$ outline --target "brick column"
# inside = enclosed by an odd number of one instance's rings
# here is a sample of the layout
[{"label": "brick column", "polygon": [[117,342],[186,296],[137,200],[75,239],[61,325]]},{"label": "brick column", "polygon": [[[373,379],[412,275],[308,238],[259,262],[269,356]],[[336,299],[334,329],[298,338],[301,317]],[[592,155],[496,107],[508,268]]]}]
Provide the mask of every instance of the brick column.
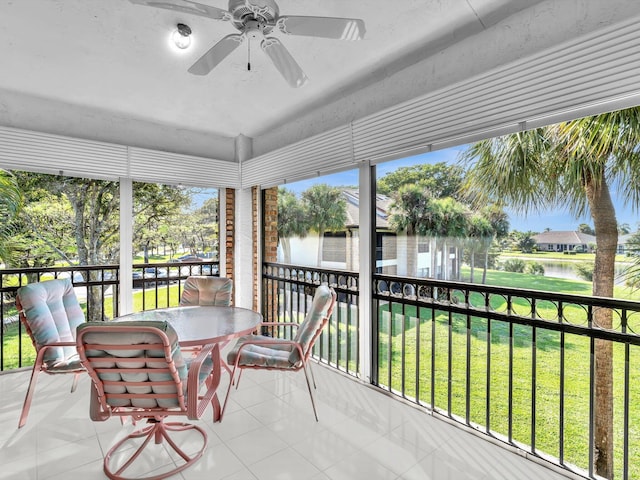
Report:
[{"label": "brick column", "polygon": [[277,229],[278,213],[277,199],[278,199],[278,187],[274,187],[269,189],[264,190],[264,217],[263,221],[264,225],[264,250],[263,254],[265,262],[277,262],[277,257],[278,235]]},{"label": "brick column", "polygon": [[[274,187],[264,190],[263,203],[263,258],[265,262],[277,262],[278,233],[277,231],[278,211],[277,201],[278,197],[278,187]],[[273,289],[266,289],[262,292],[263,298],[263,303],[268,306],[263,313],[266,321],[277,321],[277,318],[270,318],[277,314],[277,305],[274,306],[274,302],[278,302]]]},{"label": "brick column", "polygon": [[[225,237],[226,260],[225,265],[227,278],[234,279],[234,251],[235,229],[235,190],[230,188],[225,188],[225,202],[226,200],[225,211],[226,218],[225,227]],[[235,288],[234,290],[234,298],[235,296]]]},{"label": "brick column", "polygon": [[260,242],[258,240],[260,234],[259,227],[259,223],[260,215],[258,209],[260,204],[258,196],[261,190],[254,185],[251,190],[252,214],[252,243],[253,290],[253,295],[252,308],[256,311],[260,311],[258,303],[258,293],[260,290],[261,270],[259,250],[258,252]]}]

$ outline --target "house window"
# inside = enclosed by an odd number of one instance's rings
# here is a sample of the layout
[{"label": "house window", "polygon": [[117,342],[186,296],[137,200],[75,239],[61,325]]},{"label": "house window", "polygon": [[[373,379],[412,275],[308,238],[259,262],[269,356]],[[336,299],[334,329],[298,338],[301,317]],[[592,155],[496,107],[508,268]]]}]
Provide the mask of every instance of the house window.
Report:
[{"label": "house window", "polygon": [[430,242],[427,240],[420,240],[418,244],[418,253],[428,253],[430,250]]},{"label": "house window", "polygon": [[346,232],[339,232],[335,233],[327,232],[324,236],[322,252],[322,260],[328,262],[335,262],[346,263]]}]

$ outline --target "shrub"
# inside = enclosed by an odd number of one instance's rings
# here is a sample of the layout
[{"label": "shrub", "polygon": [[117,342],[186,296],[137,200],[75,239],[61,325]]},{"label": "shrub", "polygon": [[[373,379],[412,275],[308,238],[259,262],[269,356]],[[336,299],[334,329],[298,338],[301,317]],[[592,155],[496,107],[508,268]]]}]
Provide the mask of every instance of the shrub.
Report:
[{"label": "shrub", "polygon": [[544,276],[545,272],[544,268],[540,263],[536,262],[528,262],[525,268],[525,273]]},{"label": "shrub", "polygon": [[525,261],[520,259],[508,259],[503,263],[503,267],[504,271],[508,272],[523,273],[525,269],[526,265]]},{"label": "shrub", "polygon": [[574,265],[574,269],[577,275],[581,278],[588,281],[593,281],[594,263],[588,263],[585,262]]}]

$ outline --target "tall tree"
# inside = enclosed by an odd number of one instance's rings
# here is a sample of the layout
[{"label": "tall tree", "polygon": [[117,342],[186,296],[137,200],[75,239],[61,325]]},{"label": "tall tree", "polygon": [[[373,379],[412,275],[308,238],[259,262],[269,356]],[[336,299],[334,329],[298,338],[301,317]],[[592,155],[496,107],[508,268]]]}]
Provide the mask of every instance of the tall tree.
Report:
[{"label": "tall tree", "polygon": [[14,267],[44,267],[53,265],[56,260],[62,260],[71,265],[77,257],[76,253],[73,220],[73,212],[69,203],[45,192],[39,201],[31,201],[24,207],[20,216],[15,222],[16,230],[13,237],[14,251],[7,263]]},{"label": "tall tree", "polygon": [[[119,256],[119,187],[118,182],[47,175],[23,172],[15,172],[21,190],[25,193],[28,207],[23,226],[32,235],[48,246],[56,255],[56,259],[61,259],[72,265],[97,265],[114,262]],[[134,209],[133,214],[136,221],[136,232],[145,231],[144,227],[170,215],[184,203],[189,201],[188,195],[179,188],[154,184],[134,183]],[[62,235],[60,231],[45,220],[47,212],[35,204],[59,205],[60,211],[68,213],[62,220],[68,217],[69,223],[65,225],[68,234]],[[101,320],[103,315],[100,302],[101,296],[100,287],[87,287],[88,302],[92,305],[89,320]],[[73,247],[69,247],[69,236],[73,238]],[[140,233],[134,233],[134,241]]]},{"label": "tall tree", "polygon": [[310,227],[306,215],[304,206],[294,193],[284,188],[278,188],[277,204],[278,212],[277,228],[278,238],[282,247],[283,256],[284,263],[291,263],[291,253],[290,238],[295,237],[304,238],[307,234]]},{"label": "tall tree", "polygon": [[310,229],[318,233],[319,239],[317,258],[317,265],[321,266],[322,258],[324,233],[328,231],[337,231],[344,228],[347,217],[346,214],[346,201],[340,189],[324,184],[316,184],[303,192],[302,195],[307,221],[308,219]]},{"label": "tall tree", "polygon": [[578,227],[578,230],[579,232],[591,235],[595,235],[595,232],[591,226],[585,223],[581,223]]},{"label": "tall tree", "polygon": [[5,170],[0,169],[0,257],[5,263],[9,262],[12,252],[12,242],[11,242],[14,226],[13,222],[21,208],[23,204],[23,199],[22,192],[15,176],[11,173]]},{"label": "tall tree", "polygon": [[219,229],[218,218],[218,198],[209,198],[203,202],[201,206],[195,210],[191,216],[192,221],[191,225],[198,244],[199,251],[213,253],[217,256],[218,248]]},{"label": "tall tree", "polygon": [[458,198],[458,193],[463,180],[463,170],[459,166],[448,164],[444,162],[440,162],[433,164],[422,164],[398,168],[398,169],[385,175],[377,181],[376,191],[379,193],[391,196],[398,191],[401,186],[407,184],[412,184],[429,191],[434,198],[440,198],[449,197]]},{"label": "tall tree", "polygon": [[[637,208],[640,204],[640,155],[637,148],[640,143],[640,108],[633,108],[576,120],[480,142],[471,146],[462,158],[474,164],[467,175],[466,187],[478,199],[501,201],[524,213],[549,208],[567,208],[578,218],[589,212],[594,223],[597,244],[593,281],[593,295],[613,297],[615,256],[618,236],[616,214],[609,187],[613,184],[619,185],[625,203]],[[595,469],[598,475],[608,478],[613,478],[613,370],[611,341],[596,340],[595,363],[596,367],[595,384],[596,417],[595,432]],[[594,324],[601,328],[612,329],[612,311],[597,308],[594,312]]]}]

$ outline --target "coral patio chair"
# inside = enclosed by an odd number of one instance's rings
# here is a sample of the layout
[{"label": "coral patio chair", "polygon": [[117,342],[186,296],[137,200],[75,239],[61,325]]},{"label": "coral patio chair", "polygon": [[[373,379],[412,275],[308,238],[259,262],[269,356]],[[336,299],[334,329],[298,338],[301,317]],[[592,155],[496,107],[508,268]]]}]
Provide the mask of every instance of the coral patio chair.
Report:
[{"label": "coral patio chair", "polygon": [[[194,275],[188,277],[185,281],[184,288],[182,292],[179,305],[182,306],[230,306],[232,300],[233,282],[230,278],[207,276],[198,276]],[[225,361],[222,359],[222,367],[230,374],[231,370]],[[191,353],[197,353],[198,347],[190,347]],[[224,348],[229,342],[220,342],[220,349]]]},{"label": "coral patio chair", "polygon": [[228,278],[207,276],[189,276],[185,282],[183,291],[180,300],[180,306],[231,306],[233,284],[232,280]]},{"label": "coral patio chair", "polygon": [[[133,432],[116,442],[105,455],[103,466],[104,473],[111,479],[126,480],[125,474],[144,474],[150,468],[154,469],[152,476],[134,478],[161,479],[174,475],[195,463],[201,456],[207,445],[207,434],[199,425],[180,422],[164,422],[168,416],[181,416],[193,420],[199,419],[211,403],[215,420],[220,413],[220,404],[216,393],[220,380],[220,357],[218,344],[204,345],[195,358],[182,357],[176,332],[167,322],[142,321],[118,322],[87,322],[77,329],[77,346],[79,355],[92,380],[90,403],[90,418],[95,421],[104,421],[111,417],[131,417],[136,428]],[[199,441],[188,438],[188,444],[181,448],[170,433],[192,431],[199,434]],[[156,445],[166,442],[166,450],[144,451],[152,439]],[[155,470],[160,465],[167,466],[163,471]],[[138,427],[137,423],[142,420],[147,421]]]},{"label": "coral patio chair", "polygon": [[291,340],[258,335],[248,335],[239,338],[227,357],[228,364],[233,366],[231,377],[221,415],[223,415],[235,376],[236,370],[240,370],[236,385],[238,389],[241,374],[243,369],[254,369],[292,371],[304,370],[305,377],[316,421],[318,420],[314,397],[311,387],[307,370],[311,370],[309,360],[315,342],[328,322],[330,318],[336,303],[336,294],[334,290],[326,286],[322,285],[317,287],[311,307],[303,322],[299,324],[286,322],[263,322],[260,326],[287,327],[297,328],[296,335]]},{"label": "coral patio chair", "polygon": [[50,374],[74,374],[71,392],[75,392],[78,377],[84,370],[77,355],[75,337],[77,326],[85,322],[85,318],[76,296],[70,279],[66,278],[30,284],[19,288],[16,297],[16,305],[20,319],[31,338],[36,351],[36,357],[19,421],[18,428],[23,427],[26,423],[39,372]]}]

